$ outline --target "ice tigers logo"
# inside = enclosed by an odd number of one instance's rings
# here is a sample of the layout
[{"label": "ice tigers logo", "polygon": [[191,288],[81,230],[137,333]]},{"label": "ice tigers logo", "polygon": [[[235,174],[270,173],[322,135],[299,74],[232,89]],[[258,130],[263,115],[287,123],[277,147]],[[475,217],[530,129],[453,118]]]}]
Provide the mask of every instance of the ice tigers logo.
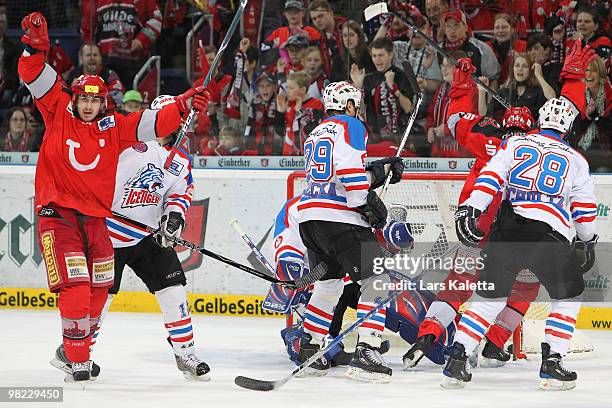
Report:
[{"label": "ice tigers logo", "polygon": [[156,192],[163,188],[163,181],[164,175],[163,171],[154,165],[150,163],[147,166],[140,169],[135,176],[128,180],[125,184],[125,188],[121,208],[129,208],[141,206],[158,205],[162,199],[162,195]]}]

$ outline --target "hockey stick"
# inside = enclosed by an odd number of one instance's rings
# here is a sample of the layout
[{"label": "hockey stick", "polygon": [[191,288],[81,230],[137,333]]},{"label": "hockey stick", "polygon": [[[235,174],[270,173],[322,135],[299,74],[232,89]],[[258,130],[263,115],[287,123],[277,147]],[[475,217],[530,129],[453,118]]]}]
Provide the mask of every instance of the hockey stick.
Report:
[{"label": "hockey stick", "polygon": [[[326,265],[321,264],[313,271],[309,274],[293,281],[283,281],[270,276],[266,274],[232,260],[216,253],[203,248],[181,238],[166,236],[169,240],[177,245],[184,246],[190,249],[229,265],[255,276],[275,284],[281,285],[290,289],[295,289],[307,287],[313,282],[317,280],[327,272]],[[159,228],[154,228],[147,225],[131,219],[120,214],[113,212],[113,216],[143,229],[152,234],[157,232]]]},{"label": "hockey stick", "polygon": [[229,223],[238,233],[244,241],[250,248],[252,252],[257,258],[262,265],[274,276],[275,272],[274,268],[265,257],[238,223],[237,219],[232,219]]},{"label": "hockey stick", "polygon": [[[205,88],[209,84],[215,71],[221,60],[222,54],[227,47],[242,16],[248,0],[241,0],[240,5],[236,13],[216,54],[214,59],[211,64],[208,72],[202,84]],[[192,108],[190,111],[188,116],[181,127],[174,143],[171,151],[164,164],[164,169],[169,169],[173,160],[186,133],[189,129],[196,115],[196,111]]]},{"label": "hockey stick", "polygon": [[[421,104],[424,98],[423,93],[418,84],[416,76],[410,64],[405,60],[403,65],[407,78],[416,96],[416,103],[413,107],[410,117],[401,142],[396,154],[396,157],[400,157],[401,152],[404,148],[410,132],[419,110]],[[381,201],[386,194],[388,188],[393,174],[392,174],[391,170],[387,176],[380,195],[379,194]]]},{"label": "hockey stick", "polygon": [[[451,56],[447,51],[442,48],[432,39],[415,26],[409,21],[394,11],[389,11],[386,3],[382,2],[371,5],[364,10],[365,19],[367,21],[381,14],[388,13],[399,19],[403,24],[426,40],[429,45],[455,66],[457,66],[458,61]],[[508,109],[510,105],[507,100],[479,79],[474,72],[471,76],[478,86],[485,90],[505,108]]]}]

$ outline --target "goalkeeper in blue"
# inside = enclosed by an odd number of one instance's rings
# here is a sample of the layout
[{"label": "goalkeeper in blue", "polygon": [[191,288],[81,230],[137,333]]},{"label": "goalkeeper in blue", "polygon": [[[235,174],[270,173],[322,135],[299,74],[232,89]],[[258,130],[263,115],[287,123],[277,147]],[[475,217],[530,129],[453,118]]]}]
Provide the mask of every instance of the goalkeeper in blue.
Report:
[{"label": "goalkeeper in blue", "polygon": [[577,374],[563,366],[562,361],[571,340],[585,287],[583,276],[593,265],[595,258],[594,248],[598,238],[595,234],[596,202],[594,186],[586,159],[564,141],[578,113],[576,107],[566,98],[548,100],[539,111],[539,133],[515,136],[504,141],[500,150],[483,169],[469,198],[460,205],[455,215],[457,234],[462,243],[474,246],[483,238],[476,225],[476,220],[487,208],[498,191],[504,190],[504,199],[483,251],[484,266],[478,279],[488,284],[479,289],[459,322],[442,383],[444,388],[461,388],[473,377],[466,369],[466,360],[481,340],[496,316],[504,306],[516,276],[521,269],[528,269],[536,275],[551,297],[552,309],[545,323],[545,338],[541,346],[540,388],[547,390],[565,390],[574,388]]}]

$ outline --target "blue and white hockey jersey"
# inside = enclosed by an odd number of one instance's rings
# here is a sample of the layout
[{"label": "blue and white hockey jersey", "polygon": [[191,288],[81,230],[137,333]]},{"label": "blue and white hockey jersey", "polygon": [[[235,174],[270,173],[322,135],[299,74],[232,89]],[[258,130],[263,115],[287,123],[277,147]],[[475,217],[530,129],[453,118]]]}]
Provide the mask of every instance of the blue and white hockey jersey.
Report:
[{"label": "blue and white hockey jersey", "polygon": [[307,185],[303,192],[302,197],[298,206],[300,223],[311,220],[320,220],[352,224],[369,227],[357,208],[365,204],[370,184],[365,168],[367,133],[364,125],[359,119],[346,115],[336,115],[326,119],[313,130],[304,144],[304,151]]},{"label": "blue and white hockey jersey", "polygon": [[[184,152],[180,151],[176,154],[168,170],[164,170],[164,163],[170,152],[170,148],[161,146],[155,140],[144,143],[140,142],[129,148],[124,150],[119,157],[112,211],[151,227],[157,227],[163,214],[172,211],[182,213],[184,218],[191,203],[194,186],[191,171],[191,163],[189,157]],[[114,248],[126,247],[135,245],[150,234],[145,230],[116,217],[111,217],[106,220],[108,231]]]},{"label": "blue and white hockey jersey", "polygon": [[516,136],[506,140],[497,153],[481,171],[470,196],[463,204],[483,210],[487,207],[497,192],[505,187],[505,199],[509,199],[515,212],[523,217],[544,222],[571,241],[574,235],[572,223],[579,238],[586,241],[592,238],[595,231],[596,201],[594,184],[590,176],[588,163],[585,158],[552,131],[543,130],[536,134]]}]

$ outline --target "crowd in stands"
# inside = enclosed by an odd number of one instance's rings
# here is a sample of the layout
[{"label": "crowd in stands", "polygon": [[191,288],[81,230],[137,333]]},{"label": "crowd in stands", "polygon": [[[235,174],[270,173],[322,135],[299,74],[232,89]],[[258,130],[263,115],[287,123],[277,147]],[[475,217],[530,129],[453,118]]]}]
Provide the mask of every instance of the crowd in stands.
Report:
[{"label": "crowd in stands", "polygon": [[[402,65],[408,61],[425,96],[403,155],[419,157],[469,157],[446,127],[453,64],[402,21],[407,20],[455,59],[470,57],[480,80],[499,92],[511,105],[528,107],[537,120],[538,110],[545,101],[560,95],[559,75],[566,55],[576,39],[588,44],[598,53],[586,72],[587,112],[577,120],[568,141],[587,156],[594,171],[612,171],[611,137],[612,75],[612,52],[610,0],[501,0],[495,1],[469,0],[389,0],[387,5],[402,18],[386,14],[366,22],[361,15],[366,1],[314,0],[269,0],[259,18],[263,19],[258,39],[236,35],[210,82],[211,101],[208,112],[200,114],[189,136],[189,153],[204,155],[302,155],[305,138],[324,116],[322,91],[329,82],[347,80],[363,91],[361,118],[368,124],[368,155],[394,155],[414,106],[413,92]],[[82,44],[75,65],[56,42],[47,58],[69,87],[80,74],[99,74],[109,87],[108,109],[130,113],[146,107],[145,97],[131,87],[135,74],[150,55],[160,54],[166,67],[169,61],[180,61],[185,48],[172,51],[172,44],[184,43],[184,32],[194,12],[212,13],[213,42],[194,49],[203,73],[194,82],[202,82],[232,17],[237,2],[220,0],[202,11],[194,6],[202,2],[182,0],[63,0],[67,7],[74,2],[79,9],[65,15],[79,15]],[[17,76],[17,61],[22,50],[17,37],[4,35],[11,14],[13,28],[29,10],[7,12],[0,9],[0,107],[3,113],[0,151],[36,151],[42,142],[43,125],[29,94]],[[504,107],[481,88],[472,111],[500,120]]]}]

